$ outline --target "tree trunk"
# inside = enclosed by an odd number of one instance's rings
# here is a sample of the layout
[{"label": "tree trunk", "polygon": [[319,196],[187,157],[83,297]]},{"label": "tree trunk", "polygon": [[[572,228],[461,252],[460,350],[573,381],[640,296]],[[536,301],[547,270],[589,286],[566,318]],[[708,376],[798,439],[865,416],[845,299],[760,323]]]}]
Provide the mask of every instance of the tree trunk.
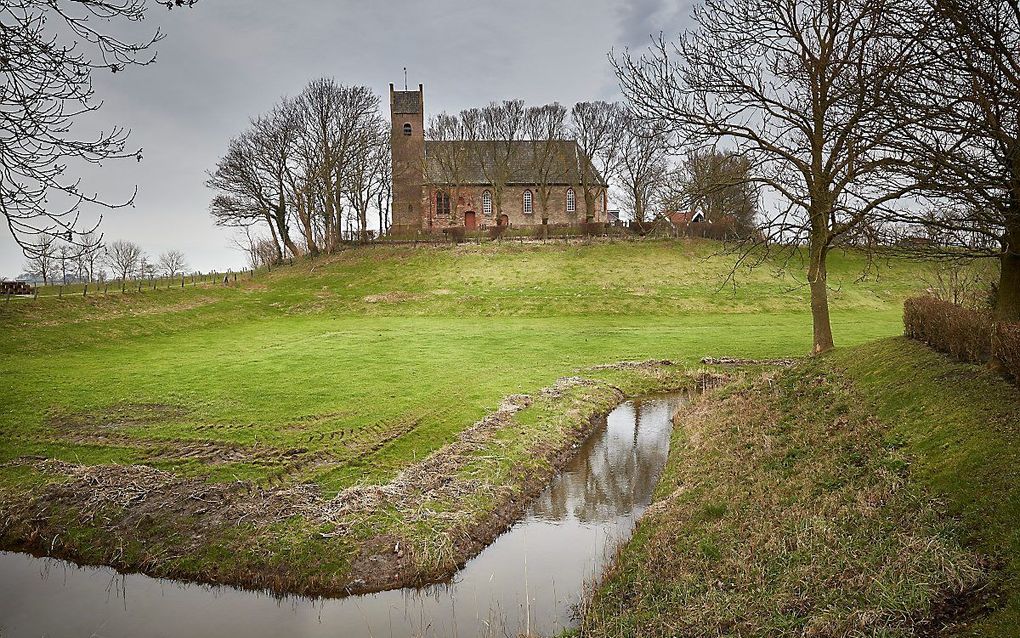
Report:
[{"label": "tree trunk", "polygon": [[283,262],[283,252],[274,221],[273,219],[270,219],[268,225],[271,232],[271,236],[273,243],[275,256],[274,263],[279,264]]},{"label": "tree trunk", "polygon": [[813,343],[812,354],[819,354],[834,348],[827,296],[827,272],[826,265],[827,249],[826,240],[818,231],[813,231],[810,240],[810,261],[808,275],[813,326]]},{"label": "tree trunk", "polygon": [[595,193],[590,189],[584,189],[585,209],[586,212],[585,219],[586,224],[589,219],[595,219]]},{"label": "tree trunk", "polygon": [[1020,220],[1017,227],[1007,229],[1004,254],[1000,258],[1000,276],[994,313],[997,320],[1003,322],[1020,322]]}]

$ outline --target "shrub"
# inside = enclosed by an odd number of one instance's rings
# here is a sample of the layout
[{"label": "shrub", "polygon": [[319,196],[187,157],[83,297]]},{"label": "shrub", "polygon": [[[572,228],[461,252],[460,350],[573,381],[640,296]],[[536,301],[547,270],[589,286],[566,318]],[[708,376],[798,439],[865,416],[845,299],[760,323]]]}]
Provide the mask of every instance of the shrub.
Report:
[{"label": "shrub", "polygon": [[1012,323],[1001,323],[996,325],[994,333],[992,346],[995,357],[1002,365],[1007,373],[1016,380],[1020,380],[1020,324]]},{"label": "shrub", "polygon": [[459,244],[465,242],[466,230],[465,226],[454,226],[443,229],[443,231],[452,242]]},{"label": "shrub", "polygon": [[488,228],[488,236],[490,240],[496,240],[501,238],[507,230],[509,226],[501,225],[495,225]]},{"label": "shrub", "polygon": [[992,319],[990,313],[962,307],[930,297],[915,297],[906,300],[904,307],[904,324],[906,336],[922,342],[939,351],[948,353],[964,361],[977,362],[987,361],[992,353]]}]

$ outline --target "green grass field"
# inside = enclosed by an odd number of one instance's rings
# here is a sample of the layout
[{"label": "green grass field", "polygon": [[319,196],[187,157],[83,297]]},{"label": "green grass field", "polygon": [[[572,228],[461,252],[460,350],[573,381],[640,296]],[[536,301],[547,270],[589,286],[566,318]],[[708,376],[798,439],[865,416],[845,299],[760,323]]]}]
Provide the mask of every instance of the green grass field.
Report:
[{"label": "green grass field", "polygon": [[[2,529],[6,545],[42,548],[83,560],[159,574],[311,592],[328,591],[349,576],[371,541],[412,529],[411,558],[422,573],[441,575],[451,570],[457,553],[449,538],[525,492],[521,476],[553,471],[545,453],[568,444],[588,415],[612,406],[611,385],[634,393],[689,384],[683,369],[707,355],[766,357],[802,355],[810,350],[810,315],[799,263],[785,273],[768,266],[726,280],[732,261],[716,243],[682,241],[440,247],[370,247],[239,278],[236,287],[210,285],[151,291],[13,301],[0,306],[0,433],[0,508],[23,524]],[[377,508],[379,515],[349,518],[345,534],[299,513],[307,511],[310,485],[318,508],[343,490],[387,482],[459,436],[513,393],[531,394],[575,373],[602,384],[532,406],[509,420],[506,432],[450,462],[453,475],[488,486],[464,501],[456,495],[422,495]],[[834,254],[830,265],[834,330],[838,345],[847,346],[901,333],[901,301],[919,288],[924,266],[891,259],[870,265],[856,254]],[[144,493],[214,490],[189,500],[192,509],[149,516],[130,504],[138,483],[155,486]],[[592,364],[668,358],[684,364],[674,373],[640,371],[592,372]],[[278,515],[254,524],[240,508],[242,486]],[[209,522],[204,501],[219,499],[238,519]],[[105,485],[104,498],[83,504],[71,497],[88,485]],[[104,529],[95,523],[98,516],[117,523]],[[327,532],[328,545],[312,539]]]},{"label": "green grass field", "polygon": [[[364,249],[263,274],[234,288],[215,287],[11,303],[0,318],[6,336],[2,344],[0,426],[6,435],[0,461],[31,453],[87,463],[138,460],[130,446],[79,444],[62,440],[50,425],[62,415],[93,414],[130,405],[171,405],[167,414],[151,414],[119,432],[125,436],[265,445],[284,449],[319,444],[307,435],[344,430],[374,436],[373,431],[410,420],[416,425],[379,451],[347,460],[308,478],[333,491],[355,482],[385,480],[404,464],[440,446],[511,393],[533,391],[585,365],[628,359],[671,358],[690,363],[705,355],[782,356],[805,354],[811,345],[805,289],[792,277],[777,279],[766,269],[739,274],[736,289],[723,281],[731,259],[712,255],[718,246],[708,243],[617,244],[576,247],[491,246],[435,249]],[[834,323],[838,343],[848,345],[900,332],[900,301],[918,287],[918,266],[894,262],[881,265],[877,277],[855,284],[864,264],[858,257],[834,257]],[[278,466],[176,464],[176,470],[199,475],[272,479]],[[307,420],[315,425],[298,429],[286,426]]]}]

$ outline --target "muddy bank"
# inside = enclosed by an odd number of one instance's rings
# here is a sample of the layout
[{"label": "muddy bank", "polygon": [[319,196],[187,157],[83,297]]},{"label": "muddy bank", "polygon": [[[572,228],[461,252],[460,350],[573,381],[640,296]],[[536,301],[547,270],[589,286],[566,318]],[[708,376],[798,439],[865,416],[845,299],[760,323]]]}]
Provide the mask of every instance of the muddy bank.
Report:
[{"label": "muddy bank", "polygon": [[136,574],[120,576],[108,568],[76,567],[65,562],[0,552],[0,613],[6,638],[36,638],[42,635],[102,635],[108,638],[131,638],[152,633],[155,626],[165,635],[211,638],[229,634],[256,638],[297,635],[309,638],[343,636],[347,638],[442,638],[453,635],[480,636],[558,635],[576,625],[575,609],[584,599],[588,584],[609,564],[616,548],[628,537],[650,501],[669,452],[671,417],[687,402],[687,393],[648,396],[626,402],[599,421],[594,431],[514,525],[460,569],[449,583],[326,600],[291,597],[283,601],[261,593],[159,580]]},{"label": "muddy bank", "polygon": [[[0,492],[0,543],[5,548],[58,557],[85,564],[110,565],[121,571],[292,594],[340,596],[444,581],[518,519],[595,428],[600,419],[632,393],[695,388],[706,379],[663,362],[639,362],[608,367],[627,375],[627,381],[580,377],[565,378],[536,394],[508,396],[498,409],[459,434],[456,440],[401,472],[388,484],[352,487],[327,500],[314,484],[271,489],[245,481],[208,483],[146,466],[87,466],[40,458],[22,458],[12,463],[33,474],[32,489]],[[541,416],[521,423],[517,414],[531,407]],[[516,459],[496,473],[490,465]]]}]

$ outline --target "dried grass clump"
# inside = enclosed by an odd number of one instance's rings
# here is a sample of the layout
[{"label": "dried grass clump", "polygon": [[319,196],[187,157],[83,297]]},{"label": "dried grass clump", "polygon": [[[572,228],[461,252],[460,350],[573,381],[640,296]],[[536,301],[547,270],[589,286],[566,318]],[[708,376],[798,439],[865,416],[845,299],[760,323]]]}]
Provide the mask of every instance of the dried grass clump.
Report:
[{"label": "dried grass clump", "polygon": [[669,463],[659,488],[659,498],[642,519],[631,543],[623,549],[584,609],[581,636],[905,636],[928,635],[951,623],[986,582],[980,558],[962,549],[954,524],[940,503],[919,492],[909,481],[910,457],[886,442],[883,425],[870,416],[857,396],[818,361],[787,371],[771,371],[754,383],[698,402],[679,416]]}]

